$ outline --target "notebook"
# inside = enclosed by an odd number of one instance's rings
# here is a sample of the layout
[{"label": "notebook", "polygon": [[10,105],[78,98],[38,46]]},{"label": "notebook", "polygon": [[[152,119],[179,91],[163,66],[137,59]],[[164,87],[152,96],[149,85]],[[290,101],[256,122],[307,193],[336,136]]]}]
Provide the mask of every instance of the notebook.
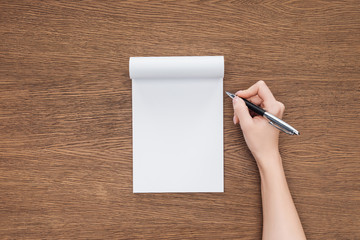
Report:
[{"label": "notebook", "polygon": [[133,147],[133,193],[187,192],[224,192],[223,155],[223,90],[224,60],[223,56],[195,56],[193,57],[131,57],[129,63],[129,71],[132,82],[132,113]]}]

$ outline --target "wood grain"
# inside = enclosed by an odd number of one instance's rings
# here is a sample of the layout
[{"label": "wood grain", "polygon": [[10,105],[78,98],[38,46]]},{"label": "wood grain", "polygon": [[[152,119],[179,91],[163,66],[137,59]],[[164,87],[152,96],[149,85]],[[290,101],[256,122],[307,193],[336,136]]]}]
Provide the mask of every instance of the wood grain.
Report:
[{"label": "wood grain", "polygon": [[232,107],[228,99],[224,96],[225,174],[225,193],[167,194],[132,194],[132,157],[131,82],[128,75],[128,57],[133,56],[224,55],[226,63],[224,89],[231,91],[246,88],[260,79],[265,80],[275,95],[287,108],[284,119],[298,128],[302,136],[296,137],[281,134],[280,145],[289,185],[308,239],[360,239],[360,163],[359,152],[360,14],[360,5],[358,0],[340,1],[296,0],[280,1],[273,0],[259,1],[138,1],[7,1],[1,0],[0,8],[0,239],[260,239],[262,223],[259,174],[238,127],[232,124]]}]

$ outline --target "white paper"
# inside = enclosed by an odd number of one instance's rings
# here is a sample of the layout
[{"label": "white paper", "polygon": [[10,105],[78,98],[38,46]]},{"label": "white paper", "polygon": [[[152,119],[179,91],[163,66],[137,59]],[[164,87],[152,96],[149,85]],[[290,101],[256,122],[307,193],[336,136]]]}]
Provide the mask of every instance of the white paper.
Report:
[{"label": "white paper", "polygon": [[224,192],[223,173],[223,90],[224,58],[220,56],[210,56],[208,57],[134,57],[130,58],[129,70],[132,81],[133,146],[133,192]]}]

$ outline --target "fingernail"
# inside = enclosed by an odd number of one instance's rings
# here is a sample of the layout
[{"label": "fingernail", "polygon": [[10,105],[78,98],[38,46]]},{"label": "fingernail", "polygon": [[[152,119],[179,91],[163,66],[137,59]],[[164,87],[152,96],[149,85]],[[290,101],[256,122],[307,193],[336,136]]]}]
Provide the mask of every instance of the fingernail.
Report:
[{"label": "fingernail", "polygon": [[234,115],[233,120],[235,126],[236,124],[236,119]]},{"label": "fingernail", "polygon": [[238,101],[238,99],[239,99],[236,95],[233,99],[234,102]]}]

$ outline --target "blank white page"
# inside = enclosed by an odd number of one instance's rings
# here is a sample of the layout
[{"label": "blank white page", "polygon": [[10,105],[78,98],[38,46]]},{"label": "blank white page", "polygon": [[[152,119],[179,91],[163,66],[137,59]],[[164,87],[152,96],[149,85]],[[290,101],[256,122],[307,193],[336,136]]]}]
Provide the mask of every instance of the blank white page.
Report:
[{"label": "blank white page", "polygon": [[133,148],[133,192],[137,193],[144,192],[224,192],[223,173],[223,90],[224,58],[220,56],[210,56],[208,57],[134,57],[130,58],[129,70],[132,81]]}]

